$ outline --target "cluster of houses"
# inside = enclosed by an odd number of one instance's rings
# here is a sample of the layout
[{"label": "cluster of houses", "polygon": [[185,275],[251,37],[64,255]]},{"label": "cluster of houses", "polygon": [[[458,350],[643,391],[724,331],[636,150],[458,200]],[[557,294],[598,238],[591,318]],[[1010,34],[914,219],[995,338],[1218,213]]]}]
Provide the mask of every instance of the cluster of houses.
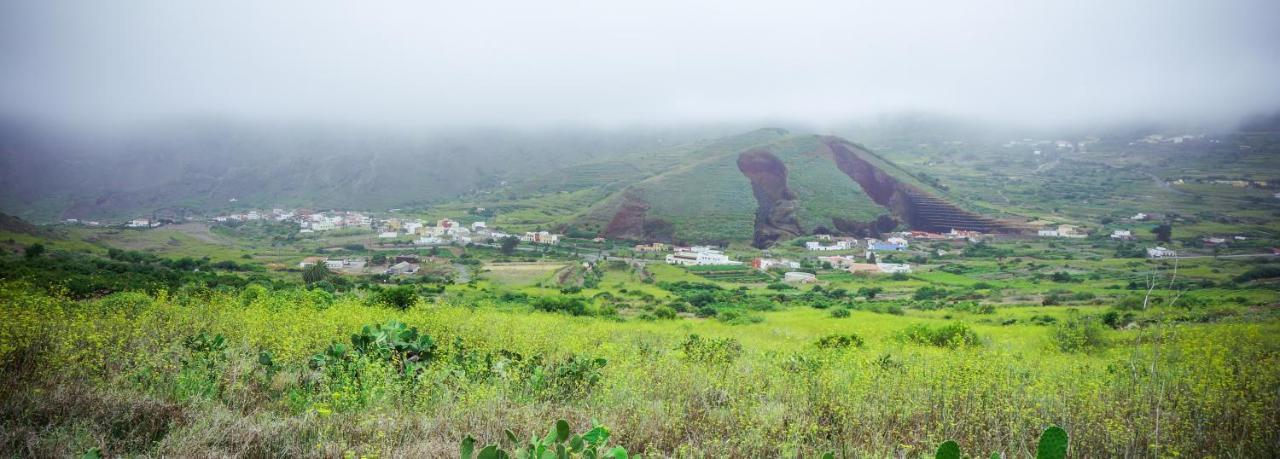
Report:
[{"label": "cluster of houses", "polygon": [[[1011,140],[1004,143],[1003,147],[1007,148],[1020,147],[1053,147],[1059,150],[1075,150],[1084,151],[1090,145],[1097,143],[1099,139],[1095,137],[1090,137],[1080,141],[1062,140],[1031,139],[1026,138],[1018,140]],[[1042,154],[1041,150],[1037,149],[1033,153]]]},{"label": "cluster of houses", "polygon": [[655,242],[648,244],[634,245],[634,251],[638,253],[650,253],[665,252],[671,249],[669,245],[659,242]]},{"label": "cluster of houses", "polygon": [[[367,274],[371,273],[365,268],[371,268],[364,257],[329,258],[314,256],[305,258],[298,264],[299,268],[303,269],[320,264],[333,271],[351,274]],[[390,275],[411,275],[417,273],[420,268],[420,260],[417,255],[408,254],[404,255],[397,255],[390,261],[390,265],[380,271],[372,272]]]},{"label": "cluster of houses", "polygon": [[[229,222],[234,221],[238,222],[263,220],[284,221],[297,220],[300,224],[305,223],[310,223],[314,221],[323,221],[326,215],[322,212],[318,213],[313,213],[309,211],[296,211],[277,208],[268,211],[250,210],[245,212],[229,214],[223,214],[213,217],[213,222]],[[311,220],[312,216],[316,219]]]},{"label": "cluster of houses", "polygon": [[508,234],[491,230],[484,221],[473,222],[470,226],[448,218],[436,220],[435,225],[429,225],[420,220],[406,221],[398,219],[388,219],[383,223],[379,237],[386,239],[394,239],[403,236],[417,237],[412,242],[416,245],[428,246],[453,244],[462,245],[470,244],[473,240],[483,240],[491,238],[501,238],[509,236]]},{"label": "cluster of houses", "polygon": [[476,241],[499,240],[515,236],[523,242],[541,244],[558,244],[562,236],[545,231],[527,232],[518,236],[490,228],[481,220],[468,225],[448,218],[438,219],[433,226],[421,220],[407,220],[392,218],[381,221],[378,230],[380,239],[395,239],[403,237],[414,237],[413,244],[423,246],[450,245],[465,245]]},{"label": "cluster of houses", "polygon": [[356,271],[364,269],[367,264],[367,259],[360,257],[338,258],[330,258],[315,256],[304,258],[297,266],[303,269],[317,265],[322,265],[331,270],[344,271]]},{"label": "cluster of houses", "polygon": [[887,263],[877,261],[874,255],[874,252],[869,250],[864,255],[866,261],[861,261],[856,257],[851,255],[837,256],[827,256],[817,257],[820,262],[830,265],[833,269],[844,270],[853,273],[881,273],[885,274],[908,273],[912,272],[910,264],[902,263]]},{"label": "cluster of houses", "polygon": [[97,227],[102,225],[100,221],[94,221],[82,220],[74,218],[69,218],[64,220],[64,223],[74,225],[82,225],[94,227]]},{"label": "cluster of houses", "polygon": [[[819,235],[819,241],[808,241],[804,244],[806,249],[812,251],[832,251],[851,250],[859,246],[859,242],[856,238],[841,237],[837,238],[826,235]],[[892,237],[882,240],[874,238],[866,238],[864,242],[867,250],[876,251],[904,251],[909,245],[908,238],[912,233],[896,233]],[[831,241],[824,245],[823,241]]]}]

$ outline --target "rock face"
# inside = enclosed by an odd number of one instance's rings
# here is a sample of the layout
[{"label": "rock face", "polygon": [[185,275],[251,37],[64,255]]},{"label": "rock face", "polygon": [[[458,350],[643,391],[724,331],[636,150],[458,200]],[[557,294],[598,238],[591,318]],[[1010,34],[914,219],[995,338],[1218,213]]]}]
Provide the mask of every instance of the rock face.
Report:
[{"label": "rock face", "polygon": [[787,186],[787,168],[777,157],[765,150],[750,150],[740,154],[737,163],[739,169],[750,181],[758,207],[756,214],[753,245],[758,248],[766,248],[781,239],[787,239],[804,234],[796,216],[798,204],[796,196]]},{"label": "rock face", "polygon": [[650,206],[644,199],[632,192],[627,192],[619,208],[603,231],[603,237],[618,239],[673,242],[674,234],[674,228],[667,220],[648,218],[647,214]]},{"label": "rock face", "polygon": [[[838,168],[861,186],[865,193],[876,203],[889,209],[894,217],[905,222],[912,229],[934,232],[947,232],[953,229],[975,231],[1012,233],[1026,230],[1013,223],[991,219],[962,209],[951,203],[927,193],[899,180],[863,157],[871,154],[858,146],[838,138],[828,137],[823,140]],[[889,222],[863,223],[846,221],[837,223],[837,228],[842,223],[849,229],[863,231],[883,226]]]}]

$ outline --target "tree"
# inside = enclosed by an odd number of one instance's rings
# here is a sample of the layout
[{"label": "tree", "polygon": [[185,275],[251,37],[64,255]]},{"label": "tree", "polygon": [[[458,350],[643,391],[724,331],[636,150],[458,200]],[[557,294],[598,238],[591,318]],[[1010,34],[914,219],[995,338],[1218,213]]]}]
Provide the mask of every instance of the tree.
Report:
[{"label": "tree", "polygon": [[317,263],[306,268],[303,273],[303,280],[308,285],[324,280],[330,275],[330,273],[325,265],[321,263]]},{"label": "tree", "polygon": [[27,259],[33,259],[38,257],[43,254],[46,250],[45,246],[40,243],[34,243],[26,248],[24,253]]},{"label": "tree", "polygon": [[372,256],[371,261],[372,265],[382,265],[387,262],[387,258],[386,254],[382,253],[377,253]]},{"label": "tree", "polygon": [[511,255],[514,253],[517,246],[519,242],[519,239],[513,236],[508,236],[501,240],[500,252],[505,255]]},{"label": "tree", "polygon": [[1167,223],[1164,223],[1157,226],[1150,231],[1155,235],[1158,242],[1171,242],[1171,237],[1172,229],[1171,225]]}]

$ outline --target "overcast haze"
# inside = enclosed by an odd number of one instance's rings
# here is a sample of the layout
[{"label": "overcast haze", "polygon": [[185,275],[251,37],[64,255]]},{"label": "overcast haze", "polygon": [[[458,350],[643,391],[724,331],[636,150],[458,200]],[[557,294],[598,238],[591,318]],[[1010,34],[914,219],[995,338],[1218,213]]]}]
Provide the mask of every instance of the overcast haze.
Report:
[{"label": "overcast haze", "polygon": [[298,120],[400,126],[414,126],[674,123],[773,120],[825,123],[900,111],[922,111],[1043,125],[1141,120],[1215,122],[1280,108],[1280,1],[1132,2],[658,2],[442,2],[250,1],[180,2],[166,1],[5,1],[0,8],[0,112],[10,117],[110,124],[188,116],[222,116],[255,120]]}]

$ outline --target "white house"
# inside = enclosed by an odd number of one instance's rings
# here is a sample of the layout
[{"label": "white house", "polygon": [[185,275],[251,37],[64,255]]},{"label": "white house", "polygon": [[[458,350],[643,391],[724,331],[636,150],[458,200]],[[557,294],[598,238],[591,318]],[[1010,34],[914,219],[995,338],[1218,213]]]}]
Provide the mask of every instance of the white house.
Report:
[{"label": "white house", "polygon": [[434,236],[424,236],[414,241],[414,245],[439,245],[443,243],[443,241],[441,238]]},{"label": "white house", "polygon": [[843,256],[822,256],[818,257],[819,262],[830,264],[833,269],[847,269],[858,261],[856,257],[849,255]]},{"label": "white house", "polygon": [[134,219],[127,223],[127,227],[138,228],[145,228],[151,226],[150,220],[146,219]]},{"label": "white house", "polygon": [[560,235],[550,233],[546,231],[540,231],[538,232],[526,232],[520,239],[524,242],[547,244],[558,244]]},{"label": "white house", "polygon": [[390,238],[396,238],[398,235],[398,233],[394,231],[386,231],[388,232],[383,232],[378,235],[379,238],[389,239]]},{"label": "white house", "polygon": [[781,267],[791,269],[796,269],[800,267],[799,263],[794,261],[782,259],[755,258],[751,261],[752,268],[761,271],[766,271],[775,267]]},{"label": "white house", "polygon": [[326,268],[333,269],[339,269],[344,267],[344,260],[330,259],[324,262]]},{"label": "white house", "polygon": [[901,273],[908,274],[912,272],[910,264],[884,263],[875,263],[881,273],[892,274]]},{"label": "white house", "polygon": [[316,265],[318,263],[323,263],[327,260],[323,257],[313,257],[305,257],[298,265],[299,268],[306,268],[310,266]]},{"label": "white house", "polygon": [[1149,258],[1157,258],[1174,257],[1178,256],[1176,252],[1167,248],[1160,246],[1155,247],[1146,249]]},{"label": "white house", "polygon": [[856,246],[856,241],[848,240],[839,240],[830,245],[823,245],[817,241],[809,241],[805,243],[806,249],[812,251],[827,251],[848,250]]},{"label": "white house", "polygon": [[743,263],[731,260],[722,252],[706,247],[699,246],[686,249],[678,249],[672,254],[666,256],[666,263],[685,266],[706,265],[739,265]]},{"label": "white house", "polygon": [[1141,221],[1146,220],[1150,217],[1146,214],[1144,213],[1138,213],[1133,216],[1129,218],[1135,221]]},{"label": "white house", "polygon": [[1125,240],[1132,239],[1133,237],[1130,230],[1114,230],[1110,237],[1113,239]]},{"label": "white house", "polygon": [[783,281],[789,283],[811,283],[816,282],[817,278],[814,274],[803,272],[786,272],[784,275]]},{"label": "white house", "polygon": [[1038,231],[1038,236],[1045,237],[1079,238],[1084,238],[1088,236],[1080,231],[1077,227],[1070,225],[1060,225],[1055,229],[1042,229]]},{"label": "white house", "polygon": [[482,221],[478,221],[473,223],[472,223],[471,227],[472,231],[479,231],[479,230],[487,228],[486,223]]},{"label": "white house", "polygon": [[385,274],[392,275],[400,275],[402,274],[407,275],[416,273],[420,267],[416,264],[403,261],[393,265],[385,271]]}]

